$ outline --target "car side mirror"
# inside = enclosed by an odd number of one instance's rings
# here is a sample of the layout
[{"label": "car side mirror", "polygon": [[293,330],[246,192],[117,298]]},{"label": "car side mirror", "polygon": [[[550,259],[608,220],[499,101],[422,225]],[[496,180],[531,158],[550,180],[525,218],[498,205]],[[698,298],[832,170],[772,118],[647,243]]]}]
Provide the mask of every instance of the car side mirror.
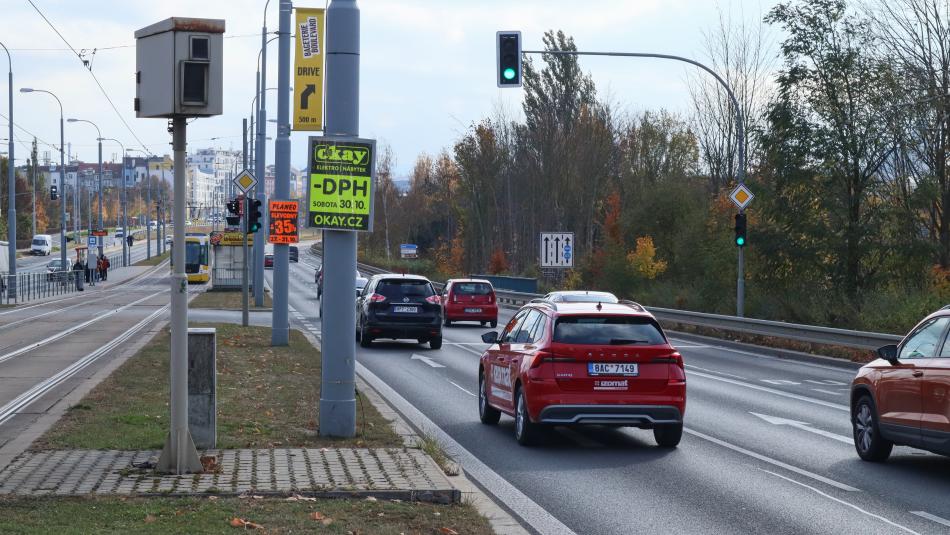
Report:
[{"label": "car side mirror", "polygon": [[897,357],[897,345],[893,344],[889,344],[878,348],[877,353],[880,358],[888,361],[893,365],[899,364],[899,361]]},{"label": "car side mirror", "polygon": [[495,330],[490,332],[484,333],[481,337],[484,343],[490,344],[494,344],[498,342],[498,334]]}]

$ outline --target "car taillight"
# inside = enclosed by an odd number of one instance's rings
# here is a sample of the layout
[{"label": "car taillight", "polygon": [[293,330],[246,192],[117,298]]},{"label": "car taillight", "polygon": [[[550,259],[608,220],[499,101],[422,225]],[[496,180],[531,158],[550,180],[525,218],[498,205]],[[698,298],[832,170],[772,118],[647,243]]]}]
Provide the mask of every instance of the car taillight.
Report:
[{"label": "car taillight", "polygon": [[373,294],[368,297],[369,301],[373,303],[377,303],[386,301],[386,297],[380,294],[376,293]]},{"label": "car taillight", "polygon": [[489,296],[489,303],[494,303],[495,301],[495,295],[494,293],[490,293]]},{"label": "car taillight", "polygon": [[426,298],[425,301],[431,304],[435,304],[437,305],[441,304],[441,300],[439,295],[434,295]]},{"label": "car taillight", "polygon": [[529,369],[533,369],[538,367],[544,362],[555,357],[555,353],[545,350],[541,350],[536,353],[532,356],[532,360]]}]

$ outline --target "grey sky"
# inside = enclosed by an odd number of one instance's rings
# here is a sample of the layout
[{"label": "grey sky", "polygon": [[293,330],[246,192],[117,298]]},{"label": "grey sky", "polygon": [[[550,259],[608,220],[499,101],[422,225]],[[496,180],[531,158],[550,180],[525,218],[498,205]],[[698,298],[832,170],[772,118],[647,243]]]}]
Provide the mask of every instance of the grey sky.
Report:
[{"label": "grey sky", "polygon": [[[543,31],[560,28],[574,37],[580,49],[661,52],[703,58],[701,32],[715,27],[719,9],[750,20],[760,19],[776,0],[591,0],[580,3],[557,0],[362,0],[361,135],[391,144],[396,152],[398,173],[407,174],[419,152],[436,153],[452,144],[469,125],[502,106],[517,115],[522,91],[494,87],[494,33],[503,29],[522,30],[525,48],[540,48]],[[136,135],[155,153],[171,152],[164,120],[134,118],[134,30],[170,16],[224,18],[227,23],[225,46],[225,115],[196,121],[189,127],[189,150],[212,146],[241,149],[241,118],[249,116],[254,89],[254,63],[259,46],[264,0],[33,0],[75,48],[92,61],[92,69]],[[106,137],[118,138],[128,147],[138,146],[78,59],[25,0],[1,0],[0,40],[12,50],[15,88],[26,86],[54,90],[63,102],[66,116],[96,121]],[[687,67],[650,59],[584,58],[581,65],[592,74],[602,94],[609,94],[623,109],[633,112],[662,107],[684,113],[688,108]],[[58,143],[58,109],[50,96],[15,92],[15,123],[50,143]],[[95,131],[90,125],[66,124],[66,140],[82,160],[95,160]],[[305,162],[306,132],[293,134],[293,166]],[[277,42],[269,46],[268,86],[276,86]],[[270,0],[268,30],[277,30],[277,0]],[[268,92],[268,117],[276,117],[276,91]],[[0,85],[0,113],[6,114],[6,83]],[[17,143],[17,160],[27,157],[27,148]],[[300,2],[299,7],[320,7],[323,1]],[[16,137],[26,143],[33,138],[17,129]],[[107,160],[119,148],[104,148]],[[273,145],[269,146],[268,162],[273,158]]]}]

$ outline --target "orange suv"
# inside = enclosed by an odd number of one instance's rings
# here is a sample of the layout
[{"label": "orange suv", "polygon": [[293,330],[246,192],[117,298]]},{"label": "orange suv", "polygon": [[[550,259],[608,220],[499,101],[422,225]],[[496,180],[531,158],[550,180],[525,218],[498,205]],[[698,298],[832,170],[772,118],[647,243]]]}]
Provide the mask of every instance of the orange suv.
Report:
[{"label": "orange suv", "polygon": [[862,367],[853,381],[851,392],[851,415],[855,447],[859,456],[866,461],[882,462],[888,458],[894,445],[904,445],[950,456],[950,341],[947,334],[950,329],[950,305],[926,317],[898,345],[888,345],[878,349],[878,359]]}]

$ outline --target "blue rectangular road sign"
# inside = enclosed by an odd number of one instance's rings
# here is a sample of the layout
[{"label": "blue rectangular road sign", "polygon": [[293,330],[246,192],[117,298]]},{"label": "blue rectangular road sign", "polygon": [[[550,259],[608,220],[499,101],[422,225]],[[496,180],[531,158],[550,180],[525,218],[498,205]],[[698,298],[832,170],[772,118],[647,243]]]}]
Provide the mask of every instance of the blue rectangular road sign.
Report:
[{"label": "blue rectangular road sign", "polygon": [[90,247],[98,246],[98,237],[94,236],[89,236],[87,239],[87,245]]}]

